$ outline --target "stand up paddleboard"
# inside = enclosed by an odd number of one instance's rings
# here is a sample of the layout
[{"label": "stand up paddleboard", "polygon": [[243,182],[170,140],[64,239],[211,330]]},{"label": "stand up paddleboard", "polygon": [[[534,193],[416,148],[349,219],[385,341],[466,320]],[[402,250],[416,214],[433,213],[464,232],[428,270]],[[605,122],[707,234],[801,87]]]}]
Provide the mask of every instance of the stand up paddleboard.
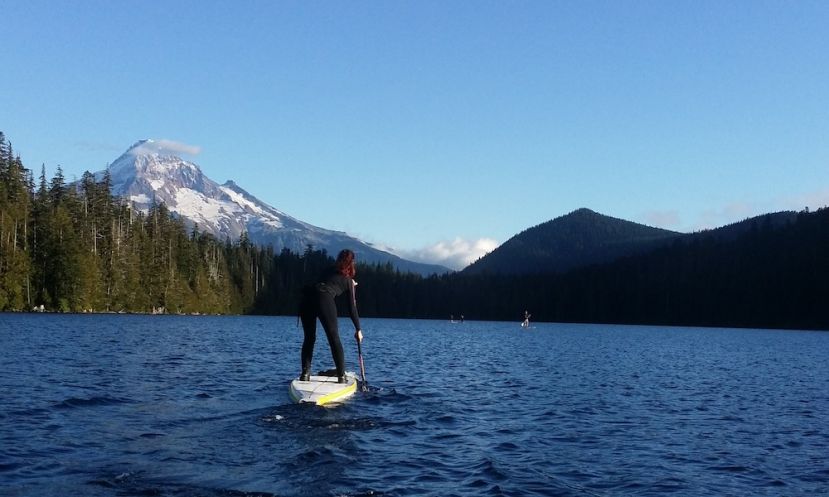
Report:
[{"label": "stand up paddleboard", "polygon": [[297,403],[312,403],[320,406],[335,403],[341,402],[354,394],[357,387],[357,380],[353,372],[346,372],[347,383],[338,383],[337,376],[311,375],[309,381],[301,381],[295,378],[290,385],[290,395],[293,401]]}]

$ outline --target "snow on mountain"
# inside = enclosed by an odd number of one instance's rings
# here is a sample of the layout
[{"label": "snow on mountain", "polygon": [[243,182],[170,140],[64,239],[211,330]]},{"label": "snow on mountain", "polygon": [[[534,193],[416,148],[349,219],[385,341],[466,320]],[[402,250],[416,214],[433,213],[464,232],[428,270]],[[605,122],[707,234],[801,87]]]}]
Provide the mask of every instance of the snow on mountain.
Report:
[{"label": "snow on mountain", "polygon": [[354,250],[360,260],[367,262],[390,262],[400,270],[426,274],[448,272],[446,267],[407,261],[386,251],[380,250],[345,233],[317,227],[294,218],[261,201],[230,180],[221,185],[204,175],[198,166],[177,156],[176,152],[165,146],[165,141],[143,140],[136,143],[109,166],[113,192],[130,200],[137,209],[147,211],[153,202],[166,204],[170,211],[181,217],[189,224],[198,224],[199,230],[209,232],[221,239],[227,237],[236,241],[245,230],[252,242],[263,245],[272,244],[277,251],[285,247],[295,252],[302,252],[309,244],[318,249],[326,249],[332,256],[345,247]]}]

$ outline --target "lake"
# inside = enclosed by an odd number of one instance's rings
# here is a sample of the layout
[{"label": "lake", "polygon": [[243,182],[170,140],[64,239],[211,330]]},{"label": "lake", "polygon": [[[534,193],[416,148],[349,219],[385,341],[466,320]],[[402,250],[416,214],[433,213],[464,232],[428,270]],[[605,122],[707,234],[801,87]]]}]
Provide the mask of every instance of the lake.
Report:
[{"label": "lake", "polygon": [[[332,409],[290,403],[288,382],[299,373],[301,334],[295,318],[113,315],[0,314],[0,494],[7,496],[448,496],[477,496],[816,495],[829,493],[829,332],[585,325],[535,323],[527,330],[515,323],[364,319],[364,356],[369,390]],[[339,322],[349,369],[358,371],[356,346],[349,320]],[[328,345],[320,329],[314,359],[314,370],[333,367]]]}]

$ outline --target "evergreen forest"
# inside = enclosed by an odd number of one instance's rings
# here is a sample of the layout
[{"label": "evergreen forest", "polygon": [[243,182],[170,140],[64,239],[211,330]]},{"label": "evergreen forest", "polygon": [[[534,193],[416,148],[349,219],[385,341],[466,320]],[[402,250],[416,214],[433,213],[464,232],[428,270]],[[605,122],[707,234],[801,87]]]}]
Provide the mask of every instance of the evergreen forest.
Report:
[{"label": "evergreen forest", "polygon": [[[37,178],[25,167],[5,136],[0,132],[0,311],[109,312],[294,315],[301,286],[312,281],[332,260],[331,256],[310,246],[301,254],[252,244],[245,233],[237,240],[219,240],[195,226],[190,228],[160,203],[145,212],[135,211],[125,200],[112,195],[110,178],[85,173],[80,180],[68,183],[60,168],[48,179],[43,165]],[[466,320],[521,320],[526,309],[538,321],[671,325],[829,329],[829,208],[800,212],[785,223],[772,223],[769,217],[758,217],[736,238],[703,233],[678,238],[650,252],[562,272],[537,274],[456,273],[424,277],[385,265],[359,265],[357,301],[362,316],[447,319],[463,315]]]}]

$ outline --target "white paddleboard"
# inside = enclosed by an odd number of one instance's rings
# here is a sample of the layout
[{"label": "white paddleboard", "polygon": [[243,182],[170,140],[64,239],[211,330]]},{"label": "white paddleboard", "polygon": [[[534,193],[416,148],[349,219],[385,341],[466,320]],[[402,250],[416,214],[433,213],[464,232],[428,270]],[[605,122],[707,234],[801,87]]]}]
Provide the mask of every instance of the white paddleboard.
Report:
[{"label": "white paddleboard", "polygon": [[335,376],[329,376],[311,375],[309,381],[301,381],[295,378],[290,385],[290,395],[294,402],[299,403],[312,403],[318,405],[323,405],[341,402],[351,396],[356,392],[357,384],[356,376],[350,372],[346,372],[347,383],[338,383],[338,378]]}]

